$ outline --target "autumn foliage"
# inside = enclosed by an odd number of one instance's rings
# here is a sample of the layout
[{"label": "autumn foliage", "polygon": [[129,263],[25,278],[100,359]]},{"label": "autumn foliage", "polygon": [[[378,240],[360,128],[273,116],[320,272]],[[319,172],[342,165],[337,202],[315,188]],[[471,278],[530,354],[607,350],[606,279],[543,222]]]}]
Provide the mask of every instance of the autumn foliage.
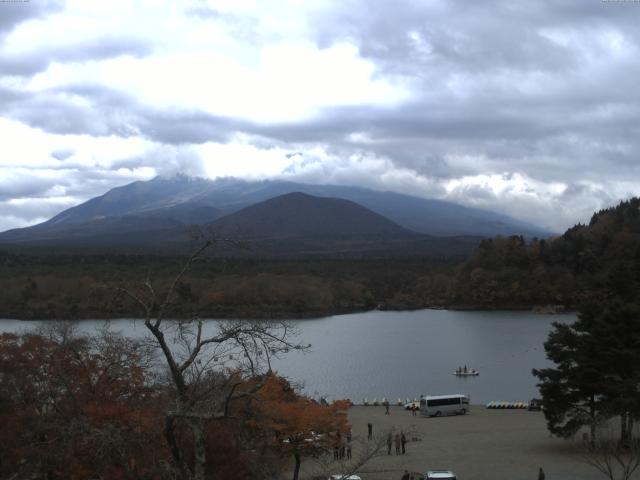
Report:
[{"label": "autumn foliage", "polygon": [[256,429],[271,433],[270,443],[272,448],[282,456],[294,458],[294,480],[297,476],[303,457],[318,457],[340,446],[343,438],[350,434],[351,430],[346,412],[351,404],[347,401],[339,401],[331,404],[321,403],[307,397],[297,394],[286,379],[272,374],[260,391],[257,399],[252,402],[251,407],[254,412],[252,424]]},{"label": "autumn foliage", "polygon": [[106,336],[94,341],[82,337],[54,338],[41,335],[22,335],[2,334],[0,338],[0,423],[4,426],[0,431],[0,471],[2,475],[17,474],[17,478],[80,479],[99,474],[114,479],[153,477],[161,456],[145,447],[151,442],[158,443],[161,433],[155,404],[157,395],[146,384],[144,371],[132,341]]},{"label": "autumn foliage", "polygon": [[[104,331],[97,339],[69,334],[0,334],[0,478],[61,479],[171,479],[171,456],[165,435],[165,414],[174,400],[172,390],[152,366],[142,345]],[[209,423],[206,433],[208,478],[238,479],[267,477],[269,473],[291,465],[293,459],[320,455],[335,447],[339,433],[344,434],[350,431],[345,412],[347,404],[322,405],[296,393],[286,380],[271,373],[245,382],[239,389],[253,390],[260,381],[257,392],[235,405],[227,420]],[[187,428],[179,428],[177,443],[186,459],[193,457],[193,441]]]}]

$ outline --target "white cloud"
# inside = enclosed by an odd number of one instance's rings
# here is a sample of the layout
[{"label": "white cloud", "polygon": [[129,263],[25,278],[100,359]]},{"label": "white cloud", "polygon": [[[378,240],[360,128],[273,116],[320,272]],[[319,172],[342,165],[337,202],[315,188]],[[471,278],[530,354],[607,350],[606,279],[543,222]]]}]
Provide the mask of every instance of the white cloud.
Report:
[{"label": "white cloud", "polygon": [[[210,176],[281,177],[319,183],[353,184],[451,200],[501,211],[561,230],[591,211],[639,192],[640,104],[637,94],[639,35],[630,15],[610,6],[590,4],[563,5],[546,2],[461,6],[454,2],[389,2],[293,0],[262,2],[256,0],[97,2],[67,0],[64,10],[26,20],[0,38],[0,194],[10,212],[0,213],[0,228],[37,221],[57,210],[133,180],[180,172]],[[45,214],[33,215],[38,203]]]},{"label": "white cloud", "polygon": [[[70,168],[79,167],[108,168],[115,163],[123,159],[141,155],[153,146],[152,142],[144,139],[135,137],[123,138],[114,136],[98,137],[87,135],[57,135],[44,132],[38,129],[27,126],[19,122],[0,117],[0,130],[2,134],[3,155],[0,156],[0,168],[31,168],[45,170],[49,168],[63,168],[68,164]],[[52,153],[64,150],[74,153],[61,160],[55,157]]]},{"label": "white cloud", "polygon": [[237,176],[249,179],[262,179],[275,176],[290,164],[291,160],[287,156],[289,150],[280,147],[266,148],[257,147],[249,143],[247,138],[237,138],[236,141],[227,144],[208,142],[195,148],[202,159],[207,176],[211,178],[230,176]]},{"label": "white cloud", "polygon": [[199,109],[215,115],[240,118],[263,123],[301,120],[312,117],[322,108],[365,104],[370,105],[393,105],[406,98],[408,93],[384,80],[374,78],[375,66],[370,62],[359,58],[356,47],[346,44],[338,44],[322,50],[310,44],[264,46],[255,65],[243,64],[226,52],[207,50],[165,53],[141,59],[124,56],[103,61],[78,64],[54,64],[46,71],[35,76],[29,86],[30,92],[63,87],[70,84],[87,84],[115,88],[127,93],[147,105],[166,108]]}]

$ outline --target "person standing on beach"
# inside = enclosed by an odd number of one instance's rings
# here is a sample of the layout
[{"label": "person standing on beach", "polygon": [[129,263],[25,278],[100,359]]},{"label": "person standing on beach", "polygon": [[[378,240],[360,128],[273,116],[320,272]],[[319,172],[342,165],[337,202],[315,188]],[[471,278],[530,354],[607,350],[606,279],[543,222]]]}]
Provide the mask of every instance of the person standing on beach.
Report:
[{"label": "person standing on beach", "polygon": [[388,401],[389,400],[385,400],[384,402],[385,410],[385,414],[388,415],[390,414],[390,405]]},{"label": "person standing on beach", "polygon": [[392,437],[392,433],[390,432],[389,432],[387,438],[387,443],[388,455],[391,455]]},{"label": "person standing on beach", "polygon": [[372,438],[372,431],[373,427],[372,423],[368,423],[368,440],[371,440]]},{"label": "person standing on beach", "polygon": [[401,479],[402,480],[410,480],[410,475],[408,471],[409,470],[405,470],[403,475]]},{"label": "person standing on beach", "polygon": [[396,434],[394,439],[396,455],[400,455],[400,451],[401,444],[400,435],[398,434]]},{"label": "person standing on beach", "polygon": [[401,432],[400,440],[401,442],[401,449],[403,456],[406,452],[405,451],[406,438],[404,432]]},{"label": "person standing on beach", "polygon": [[538,480],[545,480],[545,474],[542,468],[543,467],[540,467],[538,475]]}]

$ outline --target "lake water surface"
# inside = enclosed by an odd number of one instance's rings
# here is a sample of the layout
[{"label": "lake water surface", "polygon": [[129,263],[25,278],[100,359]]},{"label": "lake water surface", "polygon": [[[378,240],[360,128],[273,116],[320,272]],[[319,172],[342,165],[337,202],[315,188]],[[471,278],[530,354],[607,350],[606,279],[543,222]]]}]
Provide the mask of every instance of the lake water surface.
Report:
[{"label": "lake water surface", "polygon": [[[365,397],[369,399],[386,397],[392,400],[426,394],[434,395],[460,393],[471,395],[472,403],[484,403],[492,400],[525,401],[538,395],[531,369],[548,366],[543,347],[553,322],[571,322],[576,319],[574,314],[548,316],[524,312],[482,312],[435,310],[419,310],[407,312],[376,311],[296,321],[301,333],[299,343],[312,343],[311,351],[307,353],[294,352],[275,362],[275,370],[295,381],[304,383],[306,393],[315,397],[322,396],[332,399],[350,398],[358,404]],[[140,321],[126,320],[111,320],[111,327],[130,336],[146,335],[146,331]],[[0,319],[0,331],[15,331],[32,328],[40,323]],[[479,377],[459,378],[452,374],[456,367],[466,365],[480,371]],[[88,320],[79,323],[81,331],[90,332],[105,322]]]}]

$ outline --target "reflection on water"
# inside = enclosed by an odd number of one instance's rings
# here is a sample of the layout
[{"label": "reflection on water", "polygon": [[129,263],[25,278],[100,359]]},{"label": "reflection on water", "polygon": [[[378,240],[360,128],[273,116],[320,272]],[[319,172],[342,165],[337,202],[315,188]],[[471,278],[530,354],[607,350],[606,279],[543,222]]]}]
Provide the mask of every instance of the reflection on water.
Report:
[{"label": "reflection on water", "polygon": [[[274,363],[276,370],[304,386],[306,393],[316,397],[347,398],[360,402],[364,396],[369,399],[386,397],[392,400],[428,394],[462,393],[471,395],[472,403],[484,403],[491,400],[525,401],[537,395],[536,380],[531,374],[531,369],[547,366],[543,346],[553,321],[570,322],[575,320],[575,315],[547,316],[523,312],[461,312],[441,310],[421,310],[409,312],[377,311],[298,321],[301,343],[312,343],[311,351],[307,353],[293,352]],[[141,321],[115,320],[110,322],[112,328],[130,336],[147,335]],[[0,320],[0,331],[16,331],[35,327],[40,322],[22,322],[14,320]],[[478,377],[460,378],[452,374],[456,368],[464,365],[481,371]],[[89,333],[104,325],[104,321],[84,321],[79,323],[81,330]]]},{"label": "reflection on water", "polygon": [[[312,343],[313,351],[308,354],[292,354],[277,365],[281,371],[294,379],[306,379],[306,391],[313,395],[326,395],[332,398],[348,397],[358,402],[363,398],[384,397],[392,399],[418,396],[422,393],[433,395],[455,393],[470,394],[473,403],[484,403],[490,400],[527,400],[537,395],[536,380],[531,373],[531,369],[547,366],[543,346],[553,321],[571,322],[576,318],[572,315],[545,316],[524,312],[460,312],[440,310],[423,310],[410,312],[372,312],[300,322],[304,341]],[[479,370],[479,377],[462,378],[452,375],[457,368],[464,365]]]}]

